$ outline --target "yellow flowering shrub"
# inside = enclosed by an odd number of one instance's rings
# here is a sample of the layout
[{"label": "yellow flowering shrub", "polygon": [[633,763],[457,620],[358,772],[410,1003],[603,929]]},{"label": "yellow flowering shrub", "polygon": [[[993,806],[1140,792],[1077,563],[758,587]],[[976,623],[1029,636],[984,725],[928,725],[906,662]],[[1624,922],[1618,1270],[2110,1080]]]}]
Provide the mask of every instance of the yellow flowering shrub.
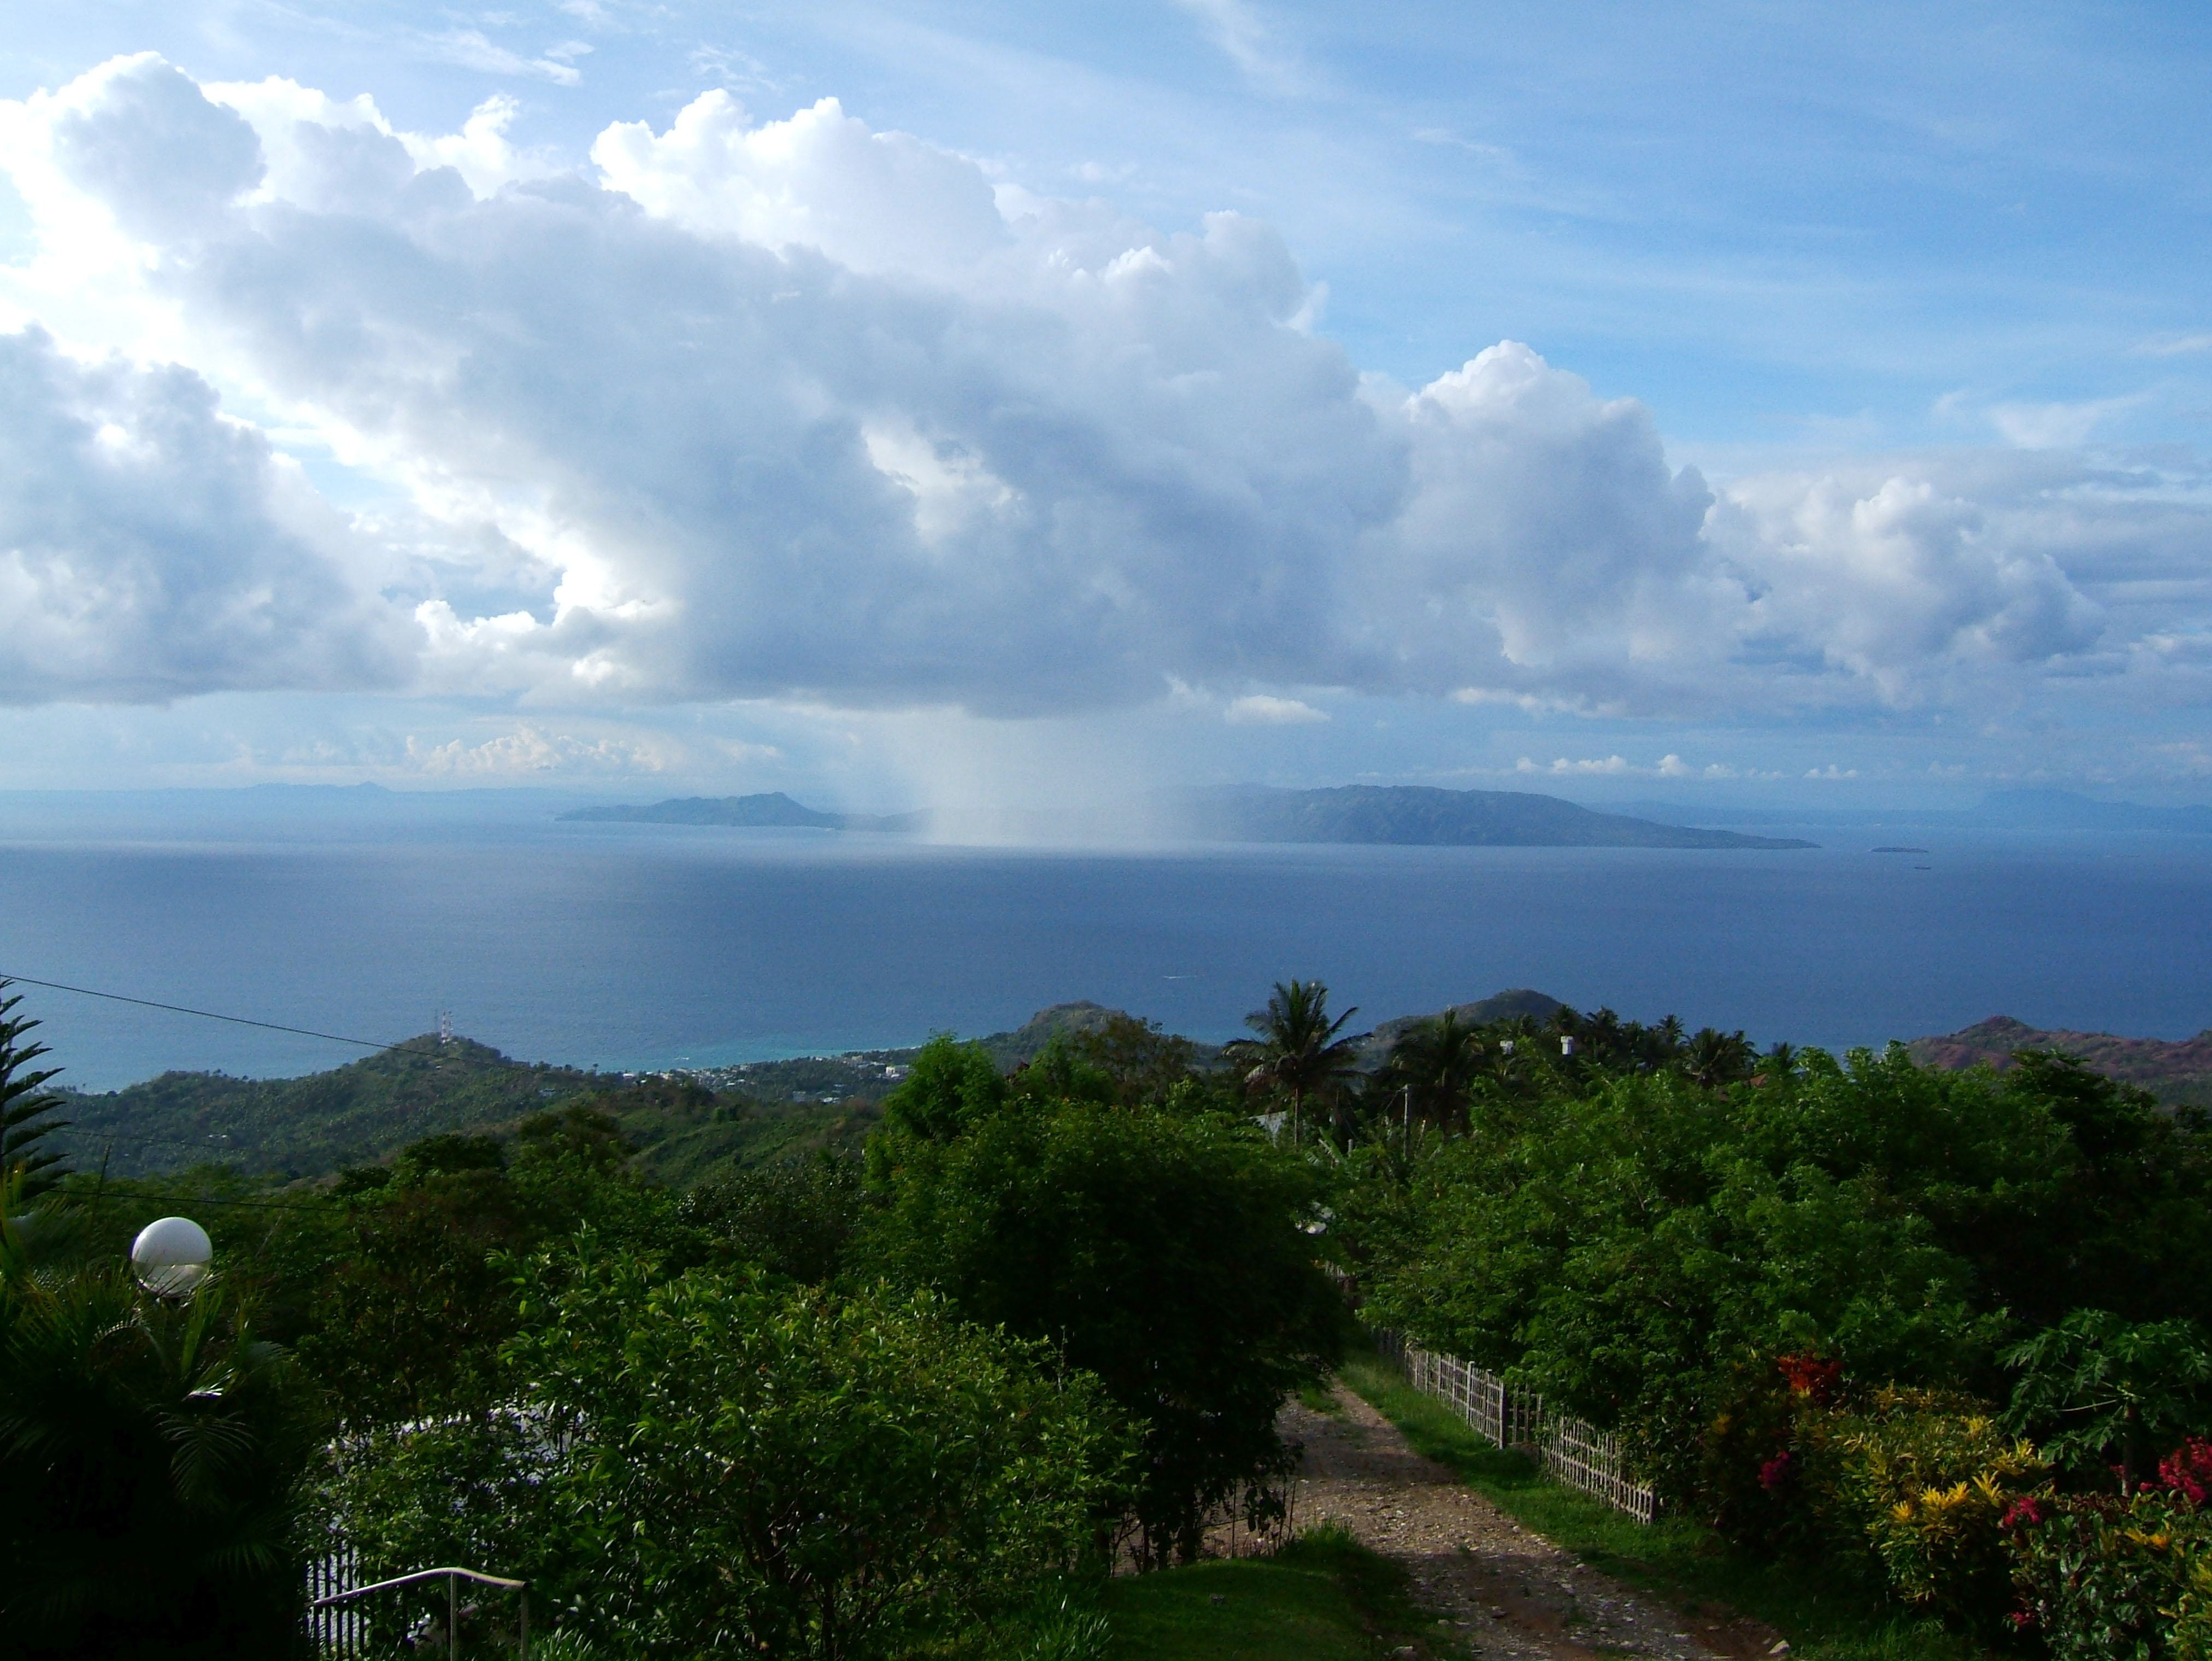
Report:
[{"label": "yellow flowering shrub", "polygon": [[1847,1421],[1835,1441],[1842,1455],[1836,1495],[1841,1510],[1857,1519],[1897,1594],[1909,1603],[1984,1625],[2008,1603],[2010,1574],[2001,1525],[2015,1500],[2044,1484],[2049,1469],[2032,1443],[2004,1434],[1982,1403],[1940,1392],[1888,1389],[1875,1392],[1865,1410]]}]

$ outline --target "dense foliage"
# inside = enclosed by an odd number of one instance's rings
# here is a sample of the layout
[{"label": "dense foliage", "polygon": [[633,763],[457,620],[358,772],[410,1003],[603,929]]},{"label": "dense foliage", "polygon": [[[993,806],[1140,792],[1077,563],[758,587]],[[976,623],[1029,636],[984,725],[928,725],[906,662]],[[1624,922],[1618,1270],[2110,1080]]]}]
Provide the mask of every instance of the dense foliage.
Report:
[{"label": "dense foliage", "polygon": [[587,1250],[574,1258],[540,1258],[524,1277],[524,1320],[504,1359],[511,1391],[499,1407],[431,1425],[386,1428],[351,1442],[335,1486],[343,1528],[384,1568],[449,1561],[492,1561],[527,1575],[565,1623],[633,1656],[890,1657],[935,1652],[1022,1612],[1039,1582],[1089,1554],[1097,1519],[1115,1510],[1128,1445],[1094,1382],[1042,1368],[1035,1351],[952,1319],[932,1301],[783,1288],[756,1271],[696,1269],[670,1278],[645,1259]]},{"label": "dense foliage", "polygon": [[1249,1125],[1213,1113],[1188,1117],[1060,1097],[1039,1101],[1018,1098],[948,1141],[918,1134],[889,1135],[871,1149],[881,1209],[870,1218],[859,1247],[864,1271],[942,1291],[963,1313],[988,1325],[1054,1343],[1068,1365],[1095,1374],[1143,1433],[1146,1458],[1133,1512],[1146,1558],[1194,1555],[1206,1519],[1225,1505],[1261,1505],[1289,1463],[1273,1422],[1283,1397],[1333,1359],[1341,1338],[1342,1303],[1319,1269],[1308,1232],[1319,1192],[1311,1167],[1288,1157]]},{"label": "dense foliage", "polygon": [[66,1275],[33,1273],[16,1227],[0,1213],[0,1624],[12,1657],[273,1658],[296,1650],[302,1592],[298,1529],[300,1481],[313,1446],[312,1424],[282,1353],[259,1340],[218,1284],[205,1284],[189,1300],[170,1304],[147,1295],[117,1266]]},{"label": "dense foliage", "polygon": [[2184,1438],[2212,1430],[2212,1160],[2201,1121],[2053,1054],[2023,1052],[2006,1072],[1923,1070],[1904,1052],[1755,1052],[1737,1034],[1698,1034],[1562,1011],[1544,1031],[1525,1022],[1471,1033],[1433,1028],[1401,1043],[1369,1096],[1364,1135],[1347,1146],[1334,1204],[1336,1246],[1360,1275],[1369,1318],[1496,1371],[1620,1434],[1662,1495],[1754,1550],[1795,1552],[1987,1634],[2012,1616],[2063,1654],[2135,1654],[2064,1637],[2090,1601],[2160,1608],[2141,1654],[2167,1654],[2186,1578],[2166,1544],[2197,1526],[2150,1519],[2143,1475]]}]

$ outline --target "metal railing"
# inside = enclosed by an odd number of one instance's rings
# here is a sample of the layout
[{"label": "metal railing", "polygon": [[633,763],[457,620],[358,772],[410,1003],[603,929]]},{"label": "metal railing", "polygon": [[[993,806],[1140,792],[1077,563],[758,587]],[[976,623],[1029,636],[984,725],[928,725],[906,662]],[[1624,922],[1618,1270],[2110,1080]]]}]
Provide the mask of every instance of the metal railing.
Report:
[{"label": "metal railing", "polygon": [[[346,1588],[312,1598],[308,1606],[309,1634],[319,1655],[337,1661],[357,1661],[372,1654],[372,1624],[365,1601],[374,1596],[443,1579],[447,1586],[447,1608],[443,1628],[444,1649],[449,1661],[458,1661],[462,1618],[477,1611],[461,1607],[459,1592],[463,1580],[520,1595],[515,1652],[519,1661],[527,1661],[529,1641],[527,1583],[460,1567],[445,1567],[421,1570],[362,1586]],[[327,1576],[350,1566],[333,1558],[317,1567],[315,1573]],[[422,1640],[436,1636],[434,1621],[428,1630],[409,1635],[419,1650]]]},{"label": "metal railing", "polygon": [[1547,1472],[1559,1482],[1588,1494],[1645,1524],[1653,1522],[1659,1508],[1656,1490],[1632,1477],[1617,1437],[1576,1417],[1547,1409],[1540,1395],[1512,1389],[1503,1379],[1458,1359],[1426,1351],[1393,1331],[1377,1329],[1372,1332],[1377,1349],[1398,1360],[1413,1386],[1454,1408],[1471,1428],[1502,1448],[1524,1448],[1534,1452]]}]

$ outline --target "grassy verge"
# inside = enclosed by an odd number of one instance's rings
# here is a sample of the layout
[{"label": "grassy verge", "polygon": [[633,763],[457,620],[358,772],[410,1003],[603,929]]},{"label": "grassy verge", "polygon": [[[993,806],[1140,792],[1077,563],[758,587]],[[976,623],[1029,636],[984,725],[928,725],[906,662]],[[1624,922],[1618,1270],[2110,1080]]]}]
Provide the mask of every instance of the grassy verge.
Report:
[{"label": "grassy verge", "polygon": [[1342,1380],[1399,1427],[1417,1450],[1457,1471],[1462,1480],[1528,1527],[1603,1571],[1685,1609],[1715,1603],[1779,1629],[1804,1661],[1983,1661],[1993,1652],[1928,1622],[1901,1617],[1845,1577],[1750,1560],[1726,1548],[1710,1531],[1687,1519],[1665,1519],[1648,1527],[1548,1478],[1527,1458],[1497,1448],[1436,1399],[1413,1389],[1395,1363],[1376,1355],[1354,1355],[1341,1370]]},{"label": "grassy verge", "polygon": [[1402,1571],[1343,1533],[1326,1528],[1308,1532],[1273,1557],[1214,1561],[1115,1580],[1104,1591],[1101,1606],[1112,1624],[1111,1661],[1370,1661],[1409,1644],[1425,1658],[1454,1652],[1435,1646],[1434,1630],[1411,1602]]}]

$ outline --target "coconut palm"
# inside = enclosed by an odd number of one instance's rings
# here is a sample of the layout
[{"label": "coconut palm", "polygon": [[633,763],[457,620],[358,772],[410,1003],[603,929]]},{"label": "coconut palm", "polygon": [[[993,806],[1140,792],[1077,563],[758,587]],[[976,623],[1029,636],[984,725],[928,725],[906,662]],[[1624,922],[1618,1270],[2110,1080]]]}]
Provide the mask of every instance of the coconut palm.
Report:
[{"label": "coconut palm", "polygon": [[1481,1070],[1486,1054],[1478,1030],[1462,1024],[1456,1009],[1449,1009],[1440,1015],[1420,1022],[1405,1033],[1391,1050],[1377,1083],[1385,1094],[1410,1091],[1413,1112],[1425,1123],[1446,1125],[1466,1118],[1469,1090]]},{"label": "coconut palm", "polygon": [[1356,1006],[1332,1021],[1328,1011],[1328,990],[1323,982],[1294,980],[1276,984],[1266,1009],[1247,1016],[1247,1024],[1258,1037],[1228,1046],[1231,1062],[1243,1070],[1247,1088],[1266,1088],[1289,1097],[1295,1147],[1301,1138],[1303,1108],[1309,1100],[1328,1094],[1358,1069],[1358,1046],[1365,1034],[1341,1036],[1341,1030],[1357,1012]]},{"label": "coconut palm", "polygon": [[1717,1088],[1749,1077],[1754,1068],[1757,1053],[1741,1030],[1728,1034],[1707,1027],[1692,1036],[1683,1049],[1680,1064],[1686,1076],[1704,1088]]}]

